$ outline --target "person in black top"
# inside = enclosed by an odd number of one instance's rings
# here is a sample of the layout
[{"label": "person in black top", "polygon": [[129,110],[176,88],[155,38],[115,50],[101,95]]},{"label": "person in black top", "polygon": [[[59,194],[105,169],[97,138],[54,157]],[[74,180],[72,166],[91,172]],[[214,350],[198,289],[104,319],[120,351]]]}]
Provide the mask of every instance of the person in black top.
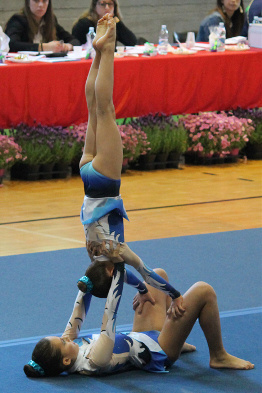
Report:
[{"label": "person in black top", "polygon": [[249,24],[253,22],[254,16],[262,17],[262,0],[251,0],[249,4],[246,9],[245,20],[245,22],[242,30],[241,35],[247,37],[248,35]]},{"label": "person in black top", "polygon": [[206,18],[201,22],[197,36],[196,41],[199,42],[208,42],[209,40],[210,31],[209,27],[214,26],[218,26],[220,22],[224,23],[226,30],[226,38],[236,37],[240,35],[244,22],[244,7],[243,0],[217,0],[216,8],[212,10]]},{"label": "person in black top", "polygon": [[13,15],[8,21],[5,28],[5,32],[10,38],[10,42],[9,44],[11,52],[24,51],[47,51],[60,52],[73,50],[73,45],[80,45],[79,41],[75,38],[61,26],[59,25],[56,17],[53,12],[52,4],[52,0],[25,0],[24,6],[19,13]]},{"label": "person in black top", "polygon": [[108,13],[115,17],[116,25],[116,40],[126,46],[133,46],[138,44],[137,38],[133,32],[126,27],[122,20],[120,12],[119,5],[117,0],[92,0],[89,10],[85,11],[76,22],[73,26],[72,33],[80,42],[82,44],[86,44],[86,35],[89,31],[89,27],[93,27],[96,32],[96,27],[98,20]]}]

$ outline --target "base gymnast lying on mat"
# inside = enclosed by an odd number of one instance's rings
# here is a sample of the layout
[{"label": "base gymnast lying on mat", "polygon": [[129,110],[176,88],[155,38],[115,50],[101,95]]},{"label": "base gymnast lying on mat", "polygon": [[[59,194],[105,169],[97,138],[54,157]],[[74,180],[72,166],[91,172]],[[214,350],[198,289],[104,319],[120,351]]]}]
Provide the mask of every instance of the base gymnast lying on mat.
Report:
[{"label": "base gymnast lying on mat", "polygon": [[[187,352],[195,350],[194,346],[184,343],[198,318],[209,348],[210,358],[210,367],[248,370],[254,368],[253,364],[228,354],[224,348],[222,340],[219,314],[216,295],[212,287],[206,283],[200,282],[193,285],[183,296],[183,304],[186,310],[184,314],[178,315],[171,306],[171,298],[164,293],[150,286],[148,288],[155,300],[154,306],[151,302],[143,302],[143,308],[138,313],[138,307],[144,295],[137,294],[134,299],[133,306],[135,313],[132,331],[128,333],[115,334],[116,318],[117,312],[123,287],[124,273],[121,264],[117,264],[114,270],[112,283],[106,303],[101,330],[100,334],[91,335],[78,339],[81,327],[89,308],[92,296],[89,292],[85,294],[79,290],[75,303],[73,311],[62,337],[49,336],[39,341],[32,354],[32,360],[24,367],[24,371],[28,377],[34,377],[55,376],[63,372],[90,375],[103,375],[136,368],[150,372],[165,372],[178,358],[181,352]],[[166,272],[162,269],[155,269],[157,273],[166,280],[168,280]],[[141,287],[148,284],[139,283]]]},{"label": "base gymnast lying on mat", "polygon": [[[121,243],[114,247],[108,246],[104,252],[108,259],[107,263],[112,263],[112,276],[110,289],[108,293],[100,334],[92,337],[77,338],[89,307],[93,290],[92,285],[87,281],[87,293],[79,292],[75,302],[73,311],[62,337],[48,337],[39,341],[32,354],[32,360],[23,368],[28,377],[54,376],[64,372],[94,375],[114,372],[134,367],[153,372],[164,372],[179,356],[182,350],[189,351],[195,349],[184,342],[198,318],[207,341],[210,354],[210,366],[214,368],[250,369],[255,367],[249,362],[230,355],[225,351],[222,341],[219,315],[215,291],[208,284],[201,282],[195,284],[187,291],[183,297],[168,283],[168,278],[164,270],[148,271],[149,281],[163,291],[150,287],[149,293],[149,287],[133,276],[131,280],[126,279],[127,274],[123,263],[118,261],[126,260]],[[98,38],[94,45],[101,59],[96,56],[91,67],[99,69],[95,83],[95,91],[97,102],[97,110],[102,115],[97,117],[97,131],[100,123],[105,124],[105,135],[96,134],[96,138],[108,138],[108,144],[112,143],[111,151],[114,151],[115,143],[121,143],[119,133],[115,132],[119,139],[110,137],[106,132],[106,125],[111,122],[115,124],[111,118],[114,112],[112,103],[114,50],[115,36],[115,21],[109,16],[105,16],[100,24]],[[124,279],[139,289],[139,293],[135,297],[133,303],[135,314],[132,332],[128,334],[116,334],[116,317],[123,287]],[[120,157],[115,155],[108,159],[112,170],[109,174],[106,170],[103,177],[110,175],[111,179],[116,179],[120,178],[119,167]],[[93,160],[94,169],[100,170],[99,151]],[[96,247],[94,253],[97,257],[101,257],[98,247],[103,248],[104,244]],[[156,285],[153,277],[159,277]]]}]

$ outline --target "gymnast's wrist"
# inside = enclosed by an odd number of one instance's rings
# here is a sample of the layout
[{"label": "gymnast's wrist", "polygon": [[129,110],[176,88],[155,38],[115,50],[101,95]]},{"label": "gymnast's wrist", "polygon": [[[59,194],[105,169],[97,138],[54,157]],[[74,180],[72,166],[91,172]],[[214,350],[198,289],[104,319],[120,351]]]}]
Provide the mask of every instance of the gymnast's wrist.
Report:
[{"label": "gymnast's wrist", "polygon": [[125,270],[125,266],[124,262],[119,262],[115,264],[115,269],[119,271],[120,272],[124,272]]},{"label": "gymnast's wrist", "polygon": [[146,287],[142,289],[138,289],[139,294],[143,295],[147,293],[148,293],[148,291],[147,287]]}]

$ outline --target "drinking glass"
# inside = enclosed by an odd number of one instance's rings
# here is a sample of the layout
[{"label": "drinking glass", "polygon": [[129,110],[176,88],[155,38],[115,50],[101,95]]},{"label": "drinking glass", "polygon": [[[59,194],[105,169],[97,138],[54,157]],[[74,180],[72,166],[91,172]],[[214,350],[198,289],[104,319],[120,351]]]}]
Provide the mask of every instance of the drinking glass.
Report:
[{"label": "drinking glass", "polygon": [[82,46],[73,46],[73,52],[76,57],[81,57],[82,55]]},{"label": "drinking glass", "polygon": [[190,49],[193,47],[194,47],[195,43],[195,33],[193,32],[189,32],[187,33],[186,46],[189,50]]},{"label": "drinking glass", "polygon": [[117,46],[117,53],[122,56],[124,56],[125,47],[123,46]]}]

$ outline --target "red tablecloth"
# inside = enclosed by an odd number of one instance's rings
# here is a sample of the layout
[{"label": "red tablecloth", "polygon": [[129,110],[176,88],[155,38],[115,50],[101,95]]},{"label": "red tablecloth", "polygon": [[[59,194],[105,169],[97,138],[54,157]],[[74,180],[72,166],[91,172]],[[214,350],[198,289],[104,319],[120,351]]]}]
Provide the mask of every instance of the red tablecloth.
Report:
[{"label": "red tablecloth", "polygon": [[[114,101],[117,118],[143,115],[159,111],[169,114],[195,113],[199,111],[228,110],[239,106],[243,108],[262,107],[262,50],[252,48],[248,51],[226,51],[222,53],[199,52],[192,55],[172,55],[149,57],[128,57],[120,59],[115,59],[115,74]],[[59,125],[66,126],[87,121],[87,110],[84,92],[85,81],[91,64],[91,60],[84,60],[61,63],[43,63],[19,64],[10,63],[6,66],[0,66],[0,128],[7,127],[23,122],[31,125],[35,120],[45,125]]]}]

